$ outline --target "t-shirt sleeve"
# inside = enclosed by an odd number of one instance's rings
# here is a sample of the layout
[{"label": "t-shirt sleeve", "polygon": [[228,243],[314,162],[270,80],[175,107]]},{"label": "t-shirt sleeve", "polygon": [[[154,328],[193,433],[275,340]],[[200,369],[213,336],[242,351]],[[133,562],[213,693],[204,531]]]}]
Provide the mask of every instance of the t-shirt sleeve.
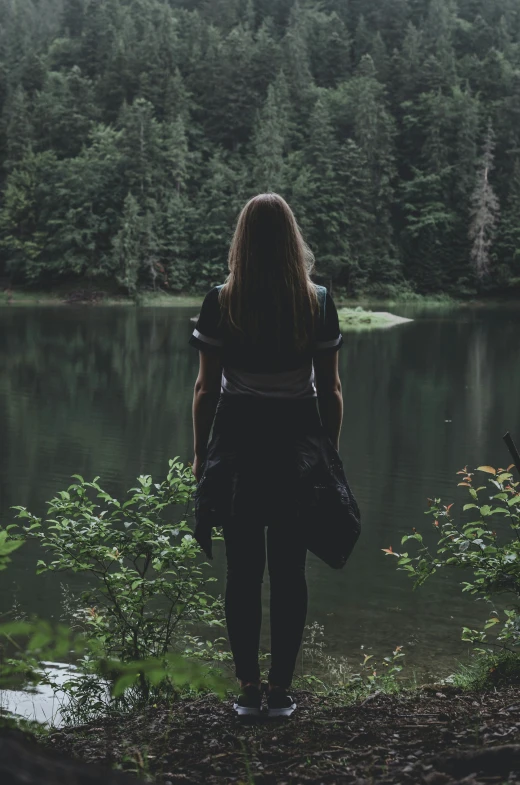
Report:
[{"label": "t-shirt sleeve", "polygon": [[319,327],[317,331],[314,352],[315,355],[322,355],[325,353],[332,353],[339,350],[343,344],[343,338],[340,329],[338,314],[335,303],[327,290],[325,301],[325,312],[320,320]]},{"label": "t-shirt sleeve", "polygon": [[201,351],[209,353],[219,353],[223,344],[221,328],[219,324],[220,320],[220,307],[218,297],[219,291],[216,286],[205,296],[198,319],[192,334],[189,340],[189,344]]}]

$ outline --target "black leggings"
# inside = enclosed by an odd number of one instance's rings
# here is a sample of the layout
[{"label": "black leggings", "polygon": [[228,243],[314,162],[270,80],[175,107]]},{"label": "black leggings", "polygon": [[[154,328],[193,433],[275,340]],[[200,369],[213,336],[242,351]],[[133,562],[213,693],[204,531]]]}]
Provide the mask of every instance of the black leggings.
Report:
[{"label": "black leggings", "polygon": [[228,633],[238,679],[247,682],[257,682],[260,677],[258,657],[262,614],[261,591],[266,561],[266,527],[267,531],[267,558],[270,582],[271,667],[268,678],[272,684],[288,688],[292,681],[298,652],[302,641],[307,611],[307,589],[305,575],[306,549],[300,528],[300,522],[294,512],[295,501],[290,484],[296,475],[295,450],[299,438],[306,434],[319,434],[322,428],[316,399],[288,400],[251,399],[247,395],[220,399],[214,430],[224,451],[235,453],[240,468],[239,497],[234,514],[224,523],[223,531],[227,555],[227,580],[225,604]]},{"label": "black leggings", "polygon": [[[261,679],[258,659],[262,616],[261,590],[266,562],[266,546],[265,525],[260,522],[234,518],[223,527],[227,558],[227,582],[225,600],[226,619],[230,644],[234,659],[237,678],[245,682],[256,682]],[[267,557],[270,585],[271,667],[269,673],[270,683],[286,688],[290,687],[300,646],[302,641],[307,611],[307,588],[305,574],[305,566],[307,549],[295,531],[294,520],[288,515],[270,522],[267,528]]]}]

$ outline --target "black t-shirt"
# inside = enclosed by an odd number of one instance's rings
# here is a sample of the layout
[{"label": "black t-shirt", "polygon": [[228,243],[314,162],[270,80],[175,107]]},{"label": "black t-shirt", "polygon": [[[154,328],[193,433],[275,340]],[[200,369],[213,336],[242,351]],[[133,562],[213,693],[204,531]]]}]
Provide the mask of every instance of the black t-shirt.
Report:
[{"label": "black t-shirt", "polygon": [[[216,286],[207,293],[195,328],[189,340],[190,344],[201,351],[220,355],[223,368],[222,377],[222,395],[250,395],[280,398],[303,398],[316,397],[313,358],[317,355],[338,351],[343,344],[336,306],[331,296],[325,288],[316,286],[320,297],[320,316],[314,345],[304,352],[299,353],[289,348],[276,349],[267,345],[256,346],[251,343],[241,343],[220,323],[221,315],[219,300],[220,286]],[[289,322],[284,328],[290,334],[291,326]]]}]

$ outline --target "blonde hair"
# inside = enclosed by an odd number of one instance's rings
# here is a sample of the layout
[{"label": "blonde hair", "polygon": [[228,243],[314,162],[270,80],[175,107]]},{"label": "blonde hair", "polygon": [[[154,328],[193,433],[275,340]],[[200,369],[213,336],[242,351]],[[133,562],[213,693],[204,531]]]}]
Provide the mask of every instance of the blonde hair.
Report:
[{"label": "blonde hair", "polygon": [[231,331],[239,336],[257,342],[267,335],[273,336],[280,347],[283,319],[285,323],[289,315],[293,330],[293,346],[298,350],[306,349],[313,339],[319,306],[316,287],[310,278],[315,262],[313,254],[305,242],[292,210],[284,199],[276,193],[265,193],[253,197],[241,211],[230,248],[228,262],[229,274],[219,293],[222,317],[227,323]]}]

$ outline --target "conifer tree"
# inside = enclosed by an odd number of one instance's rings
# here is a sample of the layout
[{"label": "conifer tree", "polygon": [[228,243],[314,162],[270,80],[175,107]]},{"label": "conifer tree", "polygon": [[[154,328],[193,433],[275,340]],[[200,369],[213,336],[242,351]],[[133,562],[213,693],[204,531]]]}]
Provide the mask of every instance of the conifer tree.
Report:
[{"label": "conifer tree", "polygon": [[4,111],[5,115],[6,135],[6,154],[5,167],[11,168],[24,157],[27,152],[32,148],[32,142],[33,132],[29,109],[28,100],[23,88],[20,84],[14,91],[11,96],[7,98]]},{"label": "conifer tree", "polygon": [[493,128],[490,121],[477,174],[476,184],[471,199],[471,221],[469,235],[472,242],[471,257],[478,278],[482,279],[489,272],[491,263],[491,252],[500,213],[500,204],[490,181],[491,173],[494,168],[494,161],[495,139]]},{"label": "conifer tree", "polygon": [[285,137],[287,130],[287,121],[282,107],[280,107],[275,85],[270,85],[266,101],[262,111],[258,112],[253,139],[253,156],[252,167],[254,189],[261,191],[283,192],[285,176],[284,171],[284,151],[286,146]]},{"label": "conifer tree", "polygon": [[503,279],[506,285],[510,281],[517,285],[520,283],[520,223],[518,219],[520,212],[520,160],[515,160],[509,183],[507,206],[502,215],[499,226],[499,233],[497,239],[497,246],[500,251],[500,257],[505,268]]},{"label": "conifer tree", "polygon": [[117,281],[125,288],[128,293],[133,294],[137,289],[139,274],[143,259],[143,246],[144,224],[137,200],[129,192],[125,199],[120,229],[114,239],[113,246],[113,255]]},{"label": "conifer tree", "polygon": [[331,288],[339,276],[349,257],[348,238],[348,217],[345,210],[344,195],[338,176],[339,147],[335,138],[329,111],[324,102],[318,98],[309,122],[309,139],[306,152],[306,159],[310,166],[310,176],[306,195],[307,207],[306,213],[312,215],[312,224],[307,227],[307,235],[317,259],[317,273],[327,279]]}]

